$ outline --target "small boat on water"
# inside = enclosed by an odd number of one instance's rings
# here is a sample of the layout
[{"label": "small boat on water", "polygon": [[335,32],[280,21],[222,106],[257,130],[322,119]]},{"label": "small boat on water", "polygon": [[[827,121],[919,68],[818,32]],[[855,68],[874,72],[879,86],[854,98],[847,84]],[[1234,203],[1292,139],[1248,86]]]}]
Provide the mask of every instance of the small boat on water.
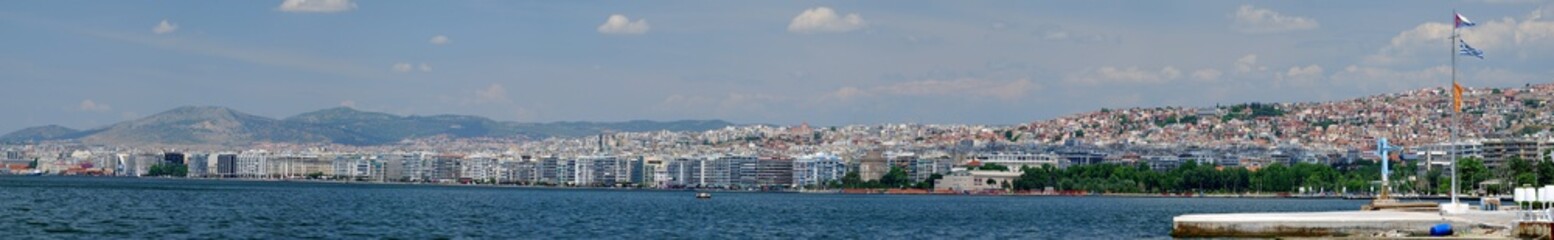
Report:
[{"label": "small boat on water", "polygon": [[711,198],[711,194],[707,192],[697,192],[695,196],[698,199],[709,199]]}]

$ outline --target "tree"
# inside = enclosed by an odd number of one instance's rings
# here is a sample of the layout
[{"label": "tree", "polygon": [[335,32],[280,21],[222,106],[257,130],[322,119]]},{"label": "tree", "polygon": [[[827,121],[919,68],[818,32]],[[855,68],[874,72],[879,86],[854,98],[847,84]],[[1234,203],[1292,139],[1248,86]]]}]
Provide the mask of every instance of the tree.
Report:
[{"label": "tree", "polygon": [[841,180],[841,186],[848,188],[859,188],[863,183],[861,177],[857,171],[850,171],[845,174]]},{"label": "tree", "polygon": [[1468,188],[1477,187],[1479,183],[1490,179],[1492,175],[1483,163],[1481,159],[1474,157],[1469,157],[1467,158],[1460,158],[1457,163],[1459,167],[1458,170],[1460,185]]},{"label": "tree", "polygon": [[1007,171],[1010,169],[1006,166],[1000,165],[1001,164],[991,163],[985,163],[975,169],[975,170],[994,171]]},{"label": "tree", "polygon": [[147,176],[162,176],[183,177],[187,176],[188,169],[186,165],[175,163],[157,163],[148,168]]},{"label": "tree", "polygon": [[1551,150],[1544,153],[1545,158],[1537,163],[1537,168],[1536,175],[1538,178],[1539,186],[1546,185],[1554,185],[1554,159],[1554,155],[1554,150]]},{"label": "tree", "polygon": [[886,174],[882,176],[879,182],[884,185],[888,187],[895,188],[900,188],[904,187],[911,182],[910,178],[904,170],[898,167],[892,166]]},{"label": "tree", "polygon": [[943,175],[937,173],[933,173],[928,178],[921,182],[916,185],[916,188],[931,190],[935,188],[936,180],[942,179]]},{"label": "tree", "polygon": [[311,172],[305,175],[309,179],[320,179],[324,174],[321,172]]},{"label": "tree", "polygon": [[1513,180],[1508,183],[1514,186],[1538,186],[1536,170],[1532,162],[1526,160],[1518,156],[1514,156],[1506,160],[1505,166],[1501,168],[1499,176],[1504,179]]}]

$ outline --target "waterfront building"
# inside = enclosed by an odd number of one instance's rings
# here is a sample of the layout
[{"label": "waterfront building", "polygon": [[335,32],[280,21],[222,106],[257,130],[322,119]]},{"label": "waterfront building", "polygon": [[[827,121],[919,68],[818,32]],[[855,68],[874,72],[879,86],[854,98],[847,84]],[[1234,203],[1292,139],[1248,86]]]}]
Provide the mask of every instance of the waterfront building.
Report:
[{"label": "waterfront building", "polygon": [[881,151],[877,150],[870,150],[859,160],[858,169],[860,177],[862,181],[876,181],[889,171],[889,167],[885,157]]},{"label": "waterfront building", "polygon": [[183,153],[175,152],[165,152],[163,155],[163,163],[168,164],[176,164],[187,165],[185,156]]},{"label": "waterfront building", "polygon": [[708,161],[704,158],[692,157],[680,157],[670,161],[665,172],[668,177],[668,181],[672,187],[697,187],[708,186],[707,177],[707,165]]},{"label": "waterfront building", "polygon": [[1548,139],[1520,138],[1498,138],[1496,139],[1487,139],[1482,141],[1482,153],[1484,165],[1492,169],[1497,169],[1506,164],[1511,158],[1518,158],[1530,161],[1538,160],[1544,158],[1544,152],[1550,149],[1554,149],[1554,140]]},{"label": "waterfront building", "polygon": [[375,157],[382,170],[378,180],[382,181],[406,181],[406,177],[404,174],[404,161],[407,157],[406,153],[400,152],[394,152],[396,153],[380,154]]},{"label": "waterfront building", "polygon": [[974,154],[971,158],[983,164],[996,164],[1006,166],[1011,170],[1017,170],[1025,167],[1040,168],[1044,165],[1050,165],[1055,168],[1066,168],[1068,161],[1059,155],[1051,153],[1009,152],[984,152]]},{"label": "waterfront building", "polygon": [[238,155],[233,153],[222,153],[217,155],[216,168],[215,174],[219,177],[225,178],[238,176]]},{"label": "waterfront building", "polygon": [[164,156],[160,154],[146,153],[134,155],[132,169],[129,176],[143,176],[149,174],[149,169],[152,165],[164,162]]},{"label": "waterfront building", "polygon": [[378,172],[381,172],[381,164],[377,164],[374,157],[360,154],[347,154],[343,155],[334,156],[332,162],[333,171],[329,175],[340,178],[364,178],[376,176]]},{"label": "waterfront building", "polygon": [[517,182],[531,184],[540,181],[540,170],[538,162],[531,159],[527,159],[527,155],[523,159],[512,161],[505,161],[501,162],[505,176],[500,180],[504,182]]},{"label": "waterfront building", "polygon": [[1151,169],[1158,171],[1167,171],[1179,167],[1182,163],[1182,159],[1177,156],[1169,155],[1150,155],[1148,156],[1142,156],[1146,165]]},{"label": "waterfront building", "polygon": [[464,158],[461,168],[462,168],[461,177],[479,181],[483,180],[488,181],[496,181],[502,174],[501,164],[498,158],[485,154],[475,154]]},{"label": "waterfront building", "polygon": [[13,150],[9,150],[5,151],[5,160],[23,160],[25,157],[23,153],[24,152]]},{"label": "waterfront building", "polygon": [[187,176],[194,177],[205,176],[210,174],[208,163],[210,163],[210,154],[202,153],[188,153],[184,162],[187,169]]},{"label": "waterfront building", "polygon": [[921,182],[931,178],[935,174],[945,175],[949,173],[956,163],[954,159],[945,155],[931,157],[919,157],[914,159],[909,168],[906,169],[913,182]]},{"label": "waterfront building", "polygon": [[564,184],[569,183],[570,169],[566,166],[569,165],[568,161],[563,161],[554,156],[547,156],[541,158],[538,165],[539,182],[554,184]]},{"label": "waterfront building", "polygon": [[793,183],[793,160],[782,158],[761,158],[757,161],[756,168],[756,185],[764,187],[790,187]]},{"label": "waterfront building", "polygon": [[403,178],[407,181],[416,182],[424,182],[433,181],[433,165],[435,152],[418,151],[403,154],[401,158]]},{"label": "waterfront building", "polygon": [[332,161],[326,161],[321,159],[318,155],[308,154],[286,153],[268,157],[264,164],[266,174],[272,177],[283,178],[292,178],[303,177],[310,174],[326,174],[334,172]]},{"label": "waterfront building", "polygon": [[[1059,155],[1070,164],[1097,164],[1102,163],[1105,159],[1106,155],[1095,151],[1071,148],[1066,148],[1058,152]],[[1058,165],[1053,167],[1059,167]]]},{"label": "waterfront building", "polygon": [[585,156],[577,158],[582,162],[587,164],[580,165],[580,172],[586,172],[586,174],[579,174],[579,184],[586,185],[603,185],[608,186],[623,183],[630,182],[630,169],[629,162],[618,156]]},{"label": "waterfront building", "polygon": [[647,174],[651,177],[645,181],[649,182],[651,187],[662,188],[668,186],[670,178],[668,172],[669,161],[666,160],[662,157],[653,157],[647,159],[645,165]]},{"label": "waterfront building", "polygon": [[647,160],[643,157],[639,156],[635,159],[630,161],[630,182],[639,186],[646,185],[650,181],[651,175],[651,170],[647,163]]},{"label": "waterfront building", "polygon": [[430,162],[432,164],[430,170],[428,179],[431,181],[445,182],[458,181],[462,176],[462,160],[463,156],[454,154],[441,154],[433,156]]},{"label": "waterfront building", "polygon": [[822,186],[833,181],[839,181],[846,174],[847,168],[846,163],[839,157],[835,155],[824,153],[814,153],[816,154],[805,155],[800,157],[793,162],[793,178],[794,184],[799,187],[810,186]]},{"label": "waterfront building", "polygon": [[935,186],[935,191],[973,192],[1004,189],[1004,184],[1011,184],[1024,172],[1016,171],[986,171],[976,170],[954,169],[951,173],[936,181]]},{"label": "waterfront building", "polygon": [[753,187],[758,185],[757,175],[758,171],[757,161],[757,157],[752,156],[734,155],[726,155],[713,158],[704,166],[703,186],[707,186],[721,188],[738,188]]}]

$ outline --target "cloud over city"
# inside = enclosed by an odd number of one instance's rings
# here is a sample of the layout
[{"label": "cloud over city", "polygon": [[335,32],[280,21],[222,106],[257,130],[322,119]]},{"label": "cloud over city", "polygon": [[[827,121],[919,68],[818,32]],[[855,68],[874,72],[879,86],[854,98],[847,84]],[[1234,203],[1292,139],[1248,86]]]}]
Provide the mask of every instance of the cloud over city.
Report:
[{"label": "cloud over city", "polygon": [[791,20],[787,28],[789,32],[805,34],[822,33],[831,33],[848,32],[860,29],[867,25],[863,18],[856,13],[848,13],[844,15],[828,7],[817,7],[805,10]]},{"label": "cloud over city", "polygon": [[622,14],[613,14],[608,17],[604,23],[597,27],[597,31],[604,34],[625,35],[638,35],[647,33],[651,28],[647,21],[644,19],[638,19],[634,21]]},{"label": "cloud over city", "polygon": [[331,13],[349,11],[357,8],[357,4],[351,0],[284,0],[277,9],[286,12],[313,13]]},{"label": "cloud over city", "polygon": [[1307,17],[1293,16],[1286,15],[1266,8],[1257,8],[1251,5],[1242,5],[1231,15],[1232,21],[1231,28],[1244,33],[1277,33],[1304,30],[1309,30],[1318,28],[1320,24],[1315,20]]}]

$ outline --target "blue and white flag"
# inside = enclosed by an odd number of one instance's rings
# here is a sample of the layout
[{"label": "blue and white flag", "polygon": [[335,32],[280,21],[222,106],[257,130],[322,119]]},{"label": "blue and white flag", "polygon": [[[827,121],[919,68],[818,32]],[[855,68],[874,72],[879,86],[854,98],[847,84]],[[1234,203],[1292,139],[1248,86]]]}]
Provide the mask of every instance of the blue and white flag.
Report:
[{"label": "blue and white flag", "polygon": [[1459,39],[1460,46],[1459,53],[1461,55],[1468,56],[1472,56],[1476,57],[1480,59],[1484,59],[1483,52],[1468,45],[1466,42]]},{"label": "blue and white flag", "polygon": [[1472,22],[1464,16],[1459,13],[1454,13],[1455,17],[1455,27],[1459,28],[1466,27],[1471,27],[1476,25],[1476,24]]}]

